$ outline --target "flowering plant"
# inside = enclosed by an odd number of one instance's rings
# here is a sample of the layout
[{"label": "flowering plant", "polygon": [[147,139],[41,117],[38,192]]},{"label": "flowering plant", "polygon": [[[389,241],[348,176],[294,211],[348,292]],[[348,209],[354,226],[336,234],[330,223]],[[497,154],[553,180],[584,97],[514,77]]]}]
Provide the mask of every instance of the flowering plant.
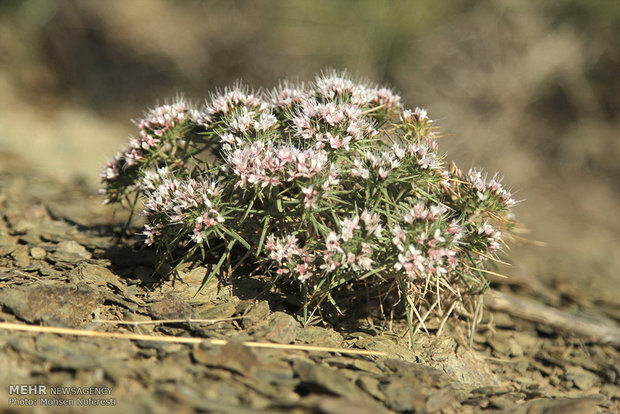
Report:
[{"label": "flowering plant", "polygon": [[283,83],[272,91],[255,93],[240,84],[214,95],[199,110],[181,98],[147,112],[144,119],[138,122],[139,137],[131,139],[129,146],[106,165],[101,177],[107,203],[123,203],[126,199],[131,207],[141,198],[147,222],[143,231],[146,244],[157,246],[164,260],[187,259],[200,253],[205,260],[207,250],[218,244],[226,249],[201,288],[217,273],[235,245],[243,247],[279,286],[298,285],[306,306],[327,297],[333,303],[332,292],[341,286],[365,284],[392,287],[403,297],[409,323],[414,312],[421,321],[421,307],[447,314],[476,297],[488,286],[485,267],[489,260],[495,260],[503,245],[502,234],[515,223],[510,209],[515,202],[496,175],[491,178],[476,168],[464,173],[453,164],[447,169],[437,151],[436,130],[424,109],[405,110],[398,95],[389,89],[351,80],[345,73],[327,72],[308,85]]}]

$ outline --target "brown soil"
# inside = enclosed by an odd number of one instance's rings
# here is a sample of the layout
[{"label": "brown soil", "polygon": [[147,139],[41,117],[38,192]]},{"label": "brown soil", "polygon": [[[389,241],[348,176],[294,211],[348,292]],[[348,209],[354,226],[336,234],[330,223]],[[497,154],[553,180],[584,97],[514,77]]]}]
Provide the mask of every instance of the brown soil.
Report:
[{"label": "brown soil", "polygon": [[[0,403],[5,410],[21,411],[10,398],[36,398],[38,405],[30,412],[78,412],[77,395],[11,395],[11,385],[41,384],[47,387],[111,387],[111,395],[94,395],[93,399],[114,399],[115,409],[125,412],[316,413],[446,412],[562,413],[617,412],[620,408],[619,347],[601,344],[540,324],[525,321],[506,313],[487,311],[470,345],[467,323],[452,321],[438,338],[435,334],[439,324],[428,322],[429,335],[421,330],[410,350],[404,324],[396,320],[391,330],[386,321],[349,315],[346,325],[330,318],[302,328],[298,311],[289,297],[275,293],[258,297],[265,284],[258,277],[236,277],[233,283],[214,280],[202,294],[194,295],[208,268],[197,266],[183,270],[182,281],[159,283],[153,278],[155,256],[138,238],[119,239],[119,231],[126,216],[101,205],[95,190],[84,183],[62,183],[36,175],[21,161],[4,153],[0,160],[0,320],[23,324],[174,337],[206,338],[204,343],[195,345],[0,330]],[[620,314],[617,304],[591,300],[585,292],[567,283],[544,285],[515,279],[496,283],[495,288],[616,327]],[[248,341],[382,351],[388,356],[352,355],[342,352],[249,348],[242,344]],[[181,323],[131,326],[99,323],[96,319],[134,321],[186,319],[234,318],[216,323]],[[41,397],[73,400],[74,407],[42,406]],[[212,345],[207,339],[228,339],[227,345]],[[110,412],[109,407],[90,406],[92,412]]]}]

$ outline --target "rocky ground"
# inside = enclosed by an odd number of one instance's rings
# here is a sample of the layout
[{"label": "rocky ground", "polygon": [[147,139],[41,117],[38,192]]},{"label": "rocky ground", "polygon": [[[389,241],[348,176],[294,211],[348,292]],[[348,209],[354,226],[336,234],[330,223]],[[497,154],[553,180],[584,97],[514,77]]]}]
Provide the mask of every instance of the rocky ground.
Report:
[{"label": "rocky ground", "polygon": [[[440,337],[433,335],[439,324],[428,323],[429,334],[418,331],[412,351],[408,344],[405,325],[396,321],[390,330],[385,321],[365,317],[342,324],[318,321],[304,328],[289,297],[275,293],[256,297],[265,284],[257,277],[215,281],[201,294],[194,295],[208,268],[197,266],[182,271],[182,281],[159,283],[153,277],[155,255],[136,238],[119,239],[119,231],[126,216],[101,205],[95,189],[79,182],[64,184],[36,175],[17,158],[3,153],[0,160],[0,320],[13,323],[184,338],[227,339],[227,345],[175,343],[67,335],[0,329],[0,404],[4,412],[78,411],[75,395],[55,397],[73,400],[74,407],[41,406],[40,395],[12,395],[10,385],[41,384],[50,387],[111,387],[110,394],[92,396],[101,399],[113,398],[117,410],[125,412],[306,413],[485,412],[500,413],[577,413],[616,412],[620,409],[619,344],[597,343],[548,326],[522,320],[509,313],[487,311],[470,345],[468,329],[463,322],[449,324]],[[516,280],[500,281],[494,287],[504,293],[534,300],[615,327],[620,319],[620,305],[589,298],[587,292],[569,283],[541,284]],[[386,355],[358,355],[339,352],[254,348],[243,345],[248,341],[378,351]],[[216,323],[194,322],[124,325],[96,322],[100,320],[143,321],[189,319],[227,319]],[[37,407],[9,405],[10,399],[37,398]],[[109,407],[89,406],[88,412],[112,412]]]}]

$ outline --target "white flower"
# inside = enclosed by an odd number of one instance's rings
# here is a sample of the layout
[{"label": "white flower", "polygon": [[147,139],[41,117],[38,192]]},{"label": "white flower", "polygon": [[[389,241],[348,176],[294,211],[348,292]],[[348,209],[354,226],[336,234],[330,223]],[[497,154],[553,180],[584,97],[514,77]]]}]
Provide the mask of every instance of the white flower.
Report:
[{"label": "white flower", "polygon": [[366,229],[369,233],[373,233],[375,236],[379,237],[382,231],[380,215],[377,213],[370,214],[365,208],[361,213],[360,217],[364,223]]},{"label": "white flower", "polygon": [[336,232],[332,231],[328,234],[328,235],[325,240],[325,244],[328,251],[331,251],[342,252],[342,250],[340,246],[339,241],[340,238]]},{"label": "white flower", "polygon": [[348,241],[352,236],[355,230],[359,229],[359,216],[353,216],[340,221],[340,223],[342,228],[340,237],[344,242]]},{"label": "white flower", "polygon": [[440,218],[447,210],[446,206],[440,205],[431,205],[429,209],[428,218],[431,220],[436,220]]},{"label": "white flower", "polygon": [[318,191],[314,190],[313,186],[308,186],[310,187],[302,187],[301,190],[304,195],[304,205],[306,209],[309,209],[315,207],[317,200]]},{"label": "white flower", "polygon": [[369,177],[369,170],[363,165],[362,161],[358,158],[354,159],[354,164],[355,168],[350,171],[351,175],[360,177],[364,179],[368,179]]},{"label": "white flower", "polygon": [[427,119],[427,111],[418,107],[416,107],[413,113],[418,120],[418,121],[422,121]]},{"label": "white flower", "polygon": [[262,112],[260,116],[258,121],[254,121],[254,128],[256,131],[263,132],[273,127],[277,124],[277,118],[271,113],[266,113]]},{"label": "white flower", "polygon": [[404,242],[406,238],[406,234],[404,230],[397,224],[396,223],[392,229],[392,233],[394,237],[392,238],[392,242],[400,251],[404,250],[402,242]]}]

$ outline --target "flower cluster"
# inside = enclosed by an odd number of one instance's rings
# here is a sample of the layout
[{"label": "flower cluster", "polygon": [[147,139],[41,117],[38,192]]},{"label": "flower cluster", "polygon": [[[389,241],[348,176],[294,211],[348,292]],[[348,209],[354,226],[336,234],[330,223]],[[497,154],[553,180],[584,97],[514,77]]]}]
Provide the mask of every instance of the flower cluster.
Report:
[{"label": "flower cluster", "polygon": [[[351,287],[358,281],[384,287],[393,282],[410,303],[422,307],[450,299],[457,302],[480,293],[487,285],[483,270],[502,251],[503,237],[514,223],[510,208],[516,203],[495,174],[490,180],[479,168],[464,174],[454,165],[447,170],[438,151],[434,124],[424,109],[404,109],[399,96],[390,89],[352,80],[348,75],[331,71],[318,76],[313,83],[296,85],[286,82],[269,92],[254,92],[239,84],[212,96],[201,109],[195,109],[182,100],[151,110],[139,124],[139,138],[131,140],[127,149],[106,166],[102,175],[104,194],[114,203],[131,194],[142,200],[147,223],[143,231],[146,243],[167,252],[183,248],[189,255],[217,240],[223,242],[226,257],[234,246],[243,246],[280,285],[299,284],[309,301],[318,300],[344,285]],[[429,296],[428,285],[436,287]]]},{"label": "flower cluster", "polygon": [[303,150],[291,145],[284,145],[276,147],[272,141],[267,143],[256,141],[239,147],[224,154],[224,169],[232,171],[238,178],[236,185],[243,188],[246,184],[257,185],[261,187],[275,186],[301,178],[310,178],[321,172],[326,165],[328,157],[326,151],[310,149]]},{"label": "flower cluster", "polygon": [[225,222],[224,218],[217,208],[220,203],[219,198],[222,193],[221,188],[214,182],[202,177],[178,180],[166,166],[158,169],[146,171],[142,180],[141,187],[146,195],[144,202],[144,214],[149,221],[143,233],[146,237],[145,242],[150,245],[156,242],[162,235],[163,231],[175,226],[177,231],[189,224],[193,224],[189,237],[194,243],[200,243],[209,238],[210,228]]},{"label": "flower cluster", "polygon": [[105,202],[116,202],[121,201],[128,188],[139,186],[140,169],[148,168],[152,155],[162,158],[169,154],[174,154],[178,146],[184,147],[187,143],[182,140],[183,128],[195,122],[200,116],[199,112],[182,98],[178,98],[174,103],[162,105],[148,111],[143,119],[136,122],[139,129],[139,138],[130,138],[129,145],[124,151],[120,152],[111,160],[107,162],[101,174],[102,180],[105,186],[102,192],[107,196]]},{"label": "flower cluster", "polygon": [[468,180],[473,186],[479,199],[483,201],[487,200],[489,196],[493,196],[499,200],[503,204],[507,207],[511,207],[517,203],[512,197],[512,194],[502,186],[500,178],[495,174],[492,179],[487,182],[487,176],[482,174],[484,173],[477,169],[471,168],[467,175]]},{"label": "flower cluster", "polygon": [[333,272],[337,270],[351,269],[354,272],[362,270],[366,271],[371,270],[373,262],[373,247],[370,241],[381,236],[383,229],[380,223],[380,217],[378,213],[371,214],[364,210],[360,215],[356,215],[339,220],[340,228],[340,232],[330,231],[325,239],[325,252],[323,258],[324,263],[321,267],[325,273]]},{"label": "flower cluster", "polygon": [[296,237],[291,235],[287,236],[283,239],[270,235],[265,246],[269,253],[269,258],[278,263],[278,269],[276,273],[280,275],[287,274],[292,272],[297,275],[298,280],[303,283],[311,276],[309,265],[314,259],[308,254],[307,250],[298,246],[298,241]]},{"label": "flower cluster", "polygon": [[459,248],[458,243],[462,236],[463,230],[456,220],[448,222],[446,218],[447,209],[444,205],[432,204],[427,206],[422,202],[418,202],[402,215],[402,222],[394,225],[391,231],[393,236],[392,243],[399,251],[398,260],[394,265],[395,270],[403,270],[411,279],[423,278],[430,273],[439,277],[458,268],[459,262]]}]

